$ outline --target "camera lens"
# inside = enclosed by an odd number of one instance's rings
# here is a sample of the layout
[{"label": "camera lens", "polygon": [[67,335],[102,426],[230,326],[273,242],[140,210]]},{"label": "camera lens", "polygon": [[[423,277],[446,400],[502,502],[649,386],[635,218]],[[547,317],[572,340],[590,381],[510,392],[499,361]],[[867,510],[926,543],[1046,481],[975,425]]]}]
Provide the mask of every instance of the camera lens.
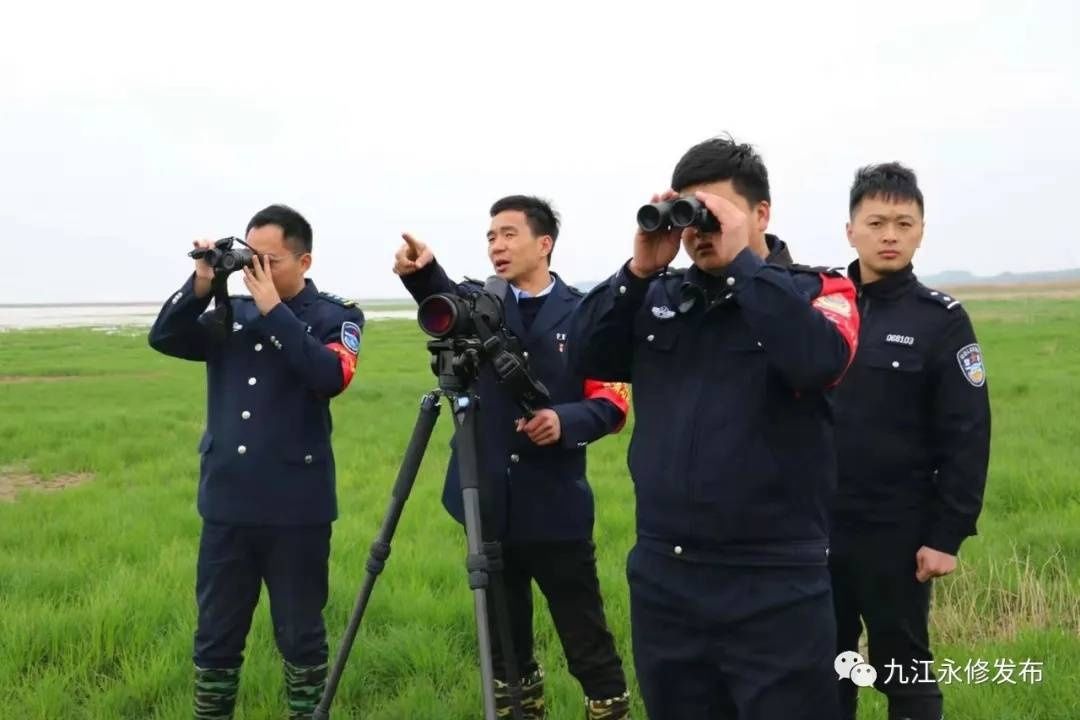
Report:
[{"label": "camera lens", "polygon": [[418,321],[422,330],[429,335],[436,338],[445,337],[453,331],[458,319],[458,306],[449,296],[439,294],[425,299],[420,305],[418,311]]}]

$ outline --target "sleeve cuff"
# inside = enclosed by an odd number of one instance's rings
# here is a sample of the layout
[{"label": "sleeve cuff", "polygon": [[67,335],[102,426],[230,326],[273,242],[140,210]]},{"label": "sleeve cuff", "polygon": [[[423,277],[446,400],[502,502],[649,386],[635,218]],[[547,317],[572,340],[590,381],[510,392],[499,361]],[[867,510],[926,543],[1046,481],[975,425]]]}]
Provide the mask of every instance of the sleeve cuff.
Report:
[{"label": "sleeve cuff", "polygon": [[926,546],[938,551],[946,553],[950,555],[957,556],[962,543],[967,536],[963,533],[946,528],[933,528],[925,542]]}]

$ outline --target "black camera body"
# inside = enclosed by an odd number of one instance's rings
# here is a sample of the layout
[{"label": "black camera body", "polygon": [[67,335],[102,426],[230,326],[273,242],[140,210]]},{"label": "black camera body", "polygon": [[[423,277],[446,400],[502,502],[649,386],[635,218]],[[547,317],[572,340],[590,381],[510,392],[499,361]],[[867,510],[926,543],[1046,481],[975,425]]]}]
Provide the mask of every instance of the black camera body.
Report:
[{"label": "black camera body", "polygon": [[251,268],[254,264],[255,253],[248,247],[233,248],[233,244],[238,242],[243,245],[243,241],[235,237],[227,237],[216,240],[212,248],[199,248],[191,251],[187,254],[194,259],[204,259],[213,269],[216,275],[227,275],[246,267]]},{"label": "black camera body", "polygon": [[550,405],[550,393],[542,383],[531,375],[528,365],[528,356],[517,337],[505,326],[502,298],[484,288],[463,296],[451,293],[436,294],[424,299],[418,307],[418,322],[423,332],[436,339],[429,342],[432,369],[444,388],[463,391],[476,376],[482,363],[490,362],[499,384],[504,386],[529,418],[538,409]]},{"label": "black camera body", "polygon": [[640,228],[647,232],[653,232],[678,228],[694,227],[701,232],[715,232],[721,229],[720,221],[697,198],[680,198],[676,200],[650,204],[642,206],[637,213],[637,221]]}]

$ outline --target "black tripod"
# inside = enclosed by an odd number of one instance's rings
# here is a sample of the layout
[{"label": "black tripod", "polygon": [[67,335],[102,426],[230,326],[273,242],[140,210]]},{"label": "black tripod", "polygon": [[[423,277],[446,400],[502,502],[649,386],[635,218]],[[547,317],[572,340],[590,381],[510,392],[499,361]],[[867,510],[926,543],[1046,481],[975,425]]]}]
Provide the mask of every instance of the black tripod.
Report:
[{"label": "black tripod", "polygon": [[465,518],[469,586],[473,592],[482,685],[486,720],[496,720],[493,665],[488,620],[487,587],[491,587],[512,708],[512,718],[522,720],[520,677],[516,663],[509,626],[505,593],[501,578],[502,560],[500,543],[489,538],[495,525],[488,492],[480,472],[477,439],[478,398],[474,389],[483,345],[477,340],[456,338],[428,342],[428,347],[433,353],[432,366],[439,378],[439,388],[423,396],[418,417],[397,477],[388,509],[377,537],[371,546],[364,581],[321,700],[313,715],[313,720],[327,720],[332,702],[376,580],[390,555],[391,541],[414,482],[440,411],[440,393],[448,400],[453,414]]}]

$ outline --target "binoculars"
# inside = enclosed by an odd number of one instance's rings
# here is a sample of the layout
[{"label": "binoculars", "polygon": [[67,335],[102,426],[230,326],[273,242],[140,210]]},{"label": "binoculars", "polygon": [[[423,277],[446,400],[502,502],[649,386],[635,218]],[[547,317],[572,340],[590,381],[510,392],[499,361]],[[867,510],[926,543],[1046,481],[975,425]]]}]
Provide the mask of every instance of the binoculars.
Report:
[{"label": "binoculars", "polygon": [[647,232],[652,232],[674,228],[694,227],[702,232],[712,232],[719,231],[721,226],[717,218],[697,198],[680,198],[675,200],[645,205],[638,210],[637,221],[640,228]]}]

